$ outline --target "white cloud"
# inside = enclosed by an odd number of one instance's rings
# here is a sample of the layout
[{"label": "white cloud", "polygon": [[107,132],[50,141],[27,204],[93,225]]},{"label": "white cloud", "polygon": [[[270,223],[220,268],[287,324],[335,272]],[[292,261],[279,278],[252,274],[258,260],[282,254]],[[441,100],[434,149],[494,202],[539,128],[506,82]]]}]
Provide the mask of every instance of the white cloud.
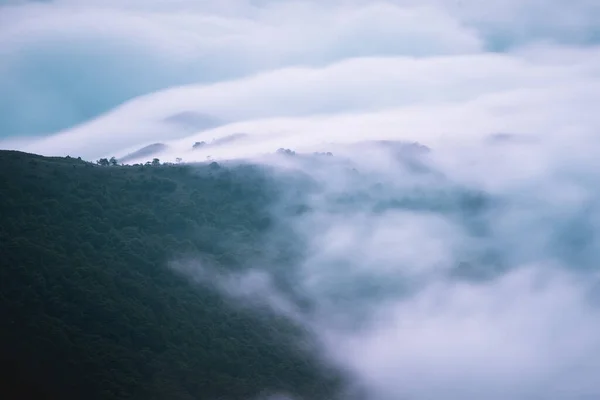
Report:
[{"label": "white cloud", "polygon": [[291,136],[295,138],[289,145],[315,144],[331,141],[350,141],[362,138],[404,138],[427,141],[437,138],[434,145],[444,138],[453,142],[463,137],[509,131],[542,135],[571,135],[579,131],[589,131],[597,122],[595,108],[598,102],[597,79],[599,66],[597,49],[590,49],[585,59],[579,52],[571,64],[563,60],[557,61],[552,53],[537,50],[519,55],[475,55],[432,57],[421,59],[401,57],[351,59],[320,68],[287,68],[229,82],[169,89],[134,100],[99,119],[36,143],[26,149],[35,152],[76,153],[92,157],[102,156],[156,141],[165,141],[188,134],[164,123],[165,118],[183,112],[192,112],[215,117],[222,121],[239,123],[189,137],[184,148],[188,148],[195,140],[229,135],[238,131],[259,134],[288,132],[278,139],[285,146]]},{"label": "white cloud", "polygon": [[0,129],[4,135],[33,134],[49,134],[97,116],[133,98],[175,85],[221,81],[293,65],[321,66],[351,57],[394,56],[423,56],[473,54],[508,41],[518,46],[524,43],[572,37],[567,43],[593,41],[599,16],[597,3],[581,0],[574,3],[529,1],[496,1],[484,3],[472,1],[448,2],[382,1],[272,2],[229,1],[213,2],[183,0],[171,2],[160,1],[88,2],[63,0],[46,2],[21,2],[17,5],[3,7],[0,17],[0,53],[4,59],[0,71]]},{"label": "white cloud", "polygon": [[435,284],[410,300],[397,302],[380,309],[376,322],[363,331],[349,334],[330,333],[330,347],[345,365],[352,365],[380,399],[407,398],[418,400],[423,399],[458,398],[523,399],[539,398],[570,399],[600,394],[600,390],[592,378],[597,371],[596,357],[600,348],[600,321],[598,313],[587,305],[578,285],[569,282],[569,278],[561,275],[547,279],[548,272],[523,269],[492,283],[475,286],[463,283],[449,283]]},{"label": "white cloud", "polygon": [[[593,172],[598,160],[577,152],[557,152],[567,141],[549,142],[523,146],[502,149],[503,154],[534,158],[541,166],[517,183],[508,184],[519,173],[511,168],[512,158],[485,159],[495,150],[482,144],[477,149],[482,155],[468,165],[457,163],[443,170],[444,178],[414,180],[396,165],[374,162],[373,175],[361,173],[363,187],[352,180],[344,170],[307,163],[300,165],[304,172],[323,180],[320,191],[307,196],[312,212],[292,224],[309,245],[309,255],[299,267],[297,289],[309,295],[319,307],[310,325],[323,341],[328,356],[354,374],[356,380],[367,387],[369,399],[506,399],[552,398],[558,400],[598,397],[600,388],[596,381],[600,348],[600,315],[597,305],[597,240],[600,200]],[[495,185],[485,194],[491,202],[489,210],[463,209],[459,201],[466,180],[474,191],[496,179],[503,179],[507,184]],[[454,278],[449,272],[464,262],[479,270],[496,269],[496,263],[506,272],[483,280]],[[418,211],[406,205],[383,212],[372,212],[374,206],[389,198],[401,201],[413,197]],[[447,153],[445,149],[430,153],[430,161],[461,158],[456,148]],[[346,209],[335,203],[341,194],[356,199],[354,206]],[[469,230],[469,221],[476,221],[481,227],[478,234]],[[575,149],[587,143],[574,135]],[[487,250],[493,250],[497,260],[487,258]],[[494,172],[493,178],[479,175]]]},{"label": "white cloud", "polygon": [[[432,151],[427,159],[444,167],[442,177],[425,178],[412,176],[400,166],[380,159],[354,166],[361,170],[357,177],[347,169],[328,164],[300,163],[296,165],[319,181],[321,188],[304,194],[312,212],[288,222],[308,245],[308,255],[294,270],[295,289],[315,302],[316,312],[292,317],[312,330],[322,342],[324,355],[353,374],[357,383],[364,385],[370,400],[462,398],[468,400],[482,398],[528,400],[534,398],[568,399],[600,396],[596,377],[600,350],[600,315],[597,302],[597,236],[600,201],[592,168],[597,163],[590,158],[577,161],[579,153],[556,152],[555,144],[542,142],[502,150],[510,156],[535,158],[541,166],[514,184],[495,185],[485,194],[490,201],[491,209],[466,208],[459,202],[465,191],[481,189],[489,180],[504,179],[508,184],[518,172],[511,169],[513,158],[496,158],[493,165],[484,158],[495,150],[480,144],[481,158],[468,165],[458,163],[456,149]],[[293,309],[282,294],[268,284],[269,266],[252,280],[246,274],[229,281],[223,289],[229,296],[260,299],[276,310]],[[479,270],[494,269],[496,261],[506,272],[483,280],[454,277],[451,272],[465,263]],[[372,211],[390,198],[405,205]],[[336,203],[343,195],[355,199],[353,205],[345,208]],[[581,236],[582,231],[590,241],[586,246],[568,241]],[[484,227],[477,234],[469,230],[469,221],[476,221]],[[487,258],[487,250],[494,250],[497,260]],[[482,179],[481,173],[495,173],[492,179]],[[448,158],[456,162],[452,168],[446,167]],[[352,161],[361,157],[355,153],[348,152]]]},{"label": "white cloud", "polygon": [[[271,5],[265,8],[251,8],[249,14],[215,12],[184,2],[167,10],[163,4],[139,8],[92,4],[86,5],[58,2],[40,5],[5,8],[0,16],[0,53],[3,57],[0,82],[0,129],[10,135],[29,133],[50,133],[94,117],[131,98],[170,86],[227,79],[289,65],[319,65],[348,57],[407,54],[416,55],[447,54],[478,51],[479,39],[451,18],[432,9],[403,9],[389,4],[367,5],[360,9],[329,7],[311,3]],[[420,24],[421,19],[430,20],[432,24]]]}]

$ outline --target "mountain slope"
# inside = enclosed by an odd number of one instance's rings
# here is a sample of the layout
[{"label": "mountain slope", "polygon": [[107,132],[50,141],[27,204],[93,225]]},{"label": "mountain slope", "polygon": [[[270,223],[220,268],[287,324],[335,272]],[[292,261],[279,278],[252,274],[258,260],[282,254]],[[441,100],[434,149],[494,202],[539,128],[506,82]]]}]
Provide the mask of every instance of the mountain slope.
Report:
[{"label": "mountain slope", "polygon": [[284,392],[306,399],[332,398],[342,380],[336,374],[320,364],[310,351],[300,350],[298,343],[311,344],[302,330],[281,318],[236,307],[209,287],[197,287],[168,268],[169,262],[207,257],[221,270],[244,268],[254,260],[283,260],[285,254],[264,254],[261,243],[272,222],[266,209],[278,194],[265,173],[256,167],[207,165],[115,166],[103,167],[72,158],[51,158],[10,151],[0,151],[0,259],[0,315],[4,324],[0,332],[0,355],[12,375],[4,375],[4,399],[15,389],[17,397],[111,399],[249,399],[264,394]]}]

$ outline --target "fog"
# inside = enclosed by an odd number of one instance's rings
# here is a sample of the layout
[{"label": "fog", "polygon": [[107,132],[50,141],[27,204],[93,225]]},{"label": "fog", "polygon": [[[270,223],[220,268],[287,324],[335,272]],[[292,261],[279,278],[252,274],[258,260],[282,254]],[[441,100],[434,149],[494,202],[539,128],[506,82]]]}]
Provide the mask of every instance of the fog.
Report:
[{"label": "fog", "polygon": [[[214,287],[239,306],[275,312],[306,328],[317,339],[324,361],[347,370],[369,399],[480,399],[565,399],[594,398],[600,394],[597,381],[600,329],[597,258],[599,245],[597,232],[600,205],[596,180],[588,168],[595,165],[588,154],[568,155],[544,143],[515,141],[506,143],[487,142],[469,149],[479,155],[469,159],[468,152],[434,150],[422,152],[410,147],[398,156],[398,145],[363,143],[360,148],[342,147],[332,156],[278,154],[256,160],[274,167],[281,191],[290,191],[273,210],[276,220],[293,231],[298,241],[306,246],[302,260],[284,267],[266,262],[248,265],[247,273],[219,274],[205,265],[192,263],[185,271],[197,280]],[[284,291],[276,282],[283,274],[293,282],[292,293]],[[290,216],[282,209],[299,204],[307,206],[303,214]],[[310,299],[312,307],[304,308],[296,301],[297,297]],[[303,180],[307,175],[313,184],[302,184]]]},{"label": "fog", "polygon": [[[314,336],[324,361],[347,371],[369,400],[508,399],[583,399],[600,397],[600,314],[598,306],[598,269],[600,213],[599,159],[600,97],[600,5],[597,1],[475,0],[455,1],[219,1],[93,1],[61,0],[41,2],[11,1],[0,3],[0,146],[49,155],[120,158],[158,142],[157,152],[127,162],[144,162],[157,156],[162,161],[244,160],[273,167],[285,201],[304,205],[307,211],[296,217],[282,212],[287,203],[273,209],[273,217],[307,246],[302,261],[285,267],[293,274],[293,295],[277,287],[280,265],[249,265],[247,274],[223,274],[200,262],[174,266],[198,281],[213,284],[236,305],[270,309],[306,328]],[[299,188],[292,176],[308,176],[314,185]],[[401,147],[398,142],[421,143],[430,151]],[[311,308],[298,306],[295,295],[310,299]],[[279,148],[292,149],[296,155],[273,154]],[[334,156],[313,156],[313,152],[332,152]]]}]

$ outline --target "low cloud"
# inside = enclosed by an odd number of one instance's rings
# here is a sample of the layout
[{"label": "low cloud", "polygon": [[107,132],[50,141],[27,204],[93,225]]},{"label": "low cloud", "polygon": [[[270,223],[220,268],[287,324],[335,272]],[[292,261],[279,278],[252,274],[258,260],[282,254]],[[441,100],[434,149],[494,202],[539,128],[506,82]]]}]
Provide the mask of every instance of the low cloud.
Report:
[{"label": "low cloud", "polygon": [[[479,143],[479,156],[464,164],[456,147],[417,154],[426,170],[414,172],[395,156],[390,143],[379,145],[379,157],[363,157],[366,146],[308,162],[302,153],[259,159],[279,168],[281,189],[296,194],[295,201],[306,206],[304,214],[292,218],[273,208],[275,218],[291,229],[306,246],[303,260],[284,267],[293,272],[293,295],[270,284],[282,268],[266,263],[250,275],[242,274],[220,286],[223,294],[244,304],[250,299],[304,326],[319,341],[325,359],[349,373],[370,400],[382,400],[402,398],[420,400],[449,398],[478,399],[554,399],[593,398],[600,395],[596,360],[600,353],[600,312],[598,308],[597,239],[600,205],[590,157],[577,161],[578,153],[557,152],[554,143],[513,143],[512,157],[496,158],[494,165],[483,162],[498,151],[497,145]],[[539,166],[518,179],[511,163],[533,157]],[[298,172],[311,178],[315,185],[297,188],[290,177]],[[299,295],[313,304],[308,310],[295,306],[294,296]],[[484,172],[504,182],[488,184]],[[573,136],[574,148],[585,144]],[[292,197],[282,196],[286,203]]]},{"label": "low cloud", "polygon": [[[370,139],[393,139],[416,140],[432,146],[461,144],[501,131],[543,137],[547,140],[591,133],[599,122],[595,110],[598,101],[598,83],[595,78],[600,61],[596,61],[596,49],[589,50],[590,59],[577,57],[570,63],[556,61],[549,53],[538,50],[518,55],[475,55],[416,59],[404,57],[348,60],[321,68],[292,68],[264,73],[257,76],[223,83],[175,88],[152,94],[123,105],[108,115],[75,128],[35,142],[23,150],[53,154],[78,153],[85,157],[97,157],[128,152],[158,141],[169,142],[180,154],[169,155],[169,160],[179,156],[192,162],[194,156],[186,153],[194,142],[209,140],[241,132],[254,136],[261,151],[273,151],[279,147],[319,147],[324,151],[329,143],[347,143]],[[195,113],[220,122],[219,128],[190,135],[188,129],[164,121],[182,113]],[[253,145],[221,147],[226,156],[239,150],[251,154]],[[205,158],[207,154],[195,152]]]},{"label": "low cloud", "polygon": [[[499,90],[496,76],[518,87],[528,78],[539,83],[547,73],[543,65],[537,70],[520,69],[520,60],[509,53],[526,46],[539,44],[572,46],[594,44],[595,27],[600,19],[600,11],[596,2],[584,0],[567,3],[560,1],[494,1],[484,4],[470,0],[457,2],[404,0],[373,2],[362,1],[286,2],[262,1],[224,1],[217,3],[190,0],[164,1],[85,2],[73,0],[15,1],[0,6],[0,51],[3,61],[0,71],[0,130],[3,135],[48,135],[67,130],[98,117],[135,98],[176,86],[222,83],[262,74],[271,83],[247,84],[243,90],[235,82],[206,91],[205,95],[180,98],[177,107],[160,106],[163,112],[185,111],[191,107],[201,112],[210,112],[233,101],[228,110],[216,110],[234,120],[280,115],[282,107],[288,113],[297,113],[296,108],[308,108],[306,101],[313,105],[310,112],[327,113],[346,108],[369,110],[385,107],[398,96],[408,102],[444,93],[467,96],[475,90]],[[367,63],[342,71],[338,81],[317,94],[310,93],[332,77],[308,71],[289,72],[288,67],[324,68],[335,77],[340,71],[326,67],[350,58],[399,58],[402,64],[388,63],[388,72]],[[490,55],[488,62],[463,58],[431,68],[437,61],[422,64],[417,61],[427,57],[476,55]],[[137,132],[132,129],[127,133],[148,141],[159,132],[141,124]],[[445,82],[458,74],[465,77],[453,87],[445,87]],[[65,144],[45,147],[47,152],[69,151]],[[391,81],[390,89],[379,96],[368,95],[381,90],[382,82]],[[510,50],[506,59],[498,59],[489,51]],[[176,134],[163,128],[160,132],[164,140]],[[571,53],[559,49],[559,58],[570,59]],[[336,104],[321,95],[337,93]],[[501,71],[506,62],[513,62],[512,71]],[[358,91],[364,92],[366,100],[357,103]],[[117,136],[105,131],[107,144]],[[443,79],[438,76],[440,69],[448,74]],[[571,78],[580,74],[576,71],[570,71]],[[270,74],[281,69],[288,72]]]},{"label": "low cloud", "polygon": [[327,336],[335,357],[345,364],[355,366],[358,376],[374,391],[374,398],[388,399],[395,398],[422,399],[458,398],[523,399],[546,398],[558,399],[591,398],[598,395],[600,390],[593,377],[597,371],[596,360],[600,347],[598,338],[600,319],[597,309],[592,309],[583,297],[582,285],[571,283],[568,277],[543,268],[520,269],[492,283],[475,285],[445,282],[433,284],[409,300],[391,303],[380,309],[374,322],[359,332],[346,333],[332,332]]}]

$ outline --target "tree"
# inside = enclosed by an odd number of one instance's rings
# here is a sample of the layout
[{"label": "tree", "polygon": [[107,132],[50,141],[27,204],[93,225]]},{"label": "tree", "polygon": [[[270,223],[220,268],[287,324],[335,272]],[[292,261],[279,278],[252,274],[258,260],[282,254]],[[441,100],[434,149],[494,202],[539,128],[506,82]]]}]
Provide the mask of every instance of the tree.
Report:
[{"label": "tree", "polygon": [[117,159],[113,156],[114,157],[111,157],[109,161],[110,165],[115,166],[119,165],[118,164],[118,163]]},{"label": "tree", "polygon": [[157,158],[155,158],[153,159],[151,164],[154,166],[159,166],[160,164],[160,160]]},{"label": "tree", "polygon": [[106,158],[100,158],[96,163],[101,166],[109,166],[110,164],[109,160]]}]

